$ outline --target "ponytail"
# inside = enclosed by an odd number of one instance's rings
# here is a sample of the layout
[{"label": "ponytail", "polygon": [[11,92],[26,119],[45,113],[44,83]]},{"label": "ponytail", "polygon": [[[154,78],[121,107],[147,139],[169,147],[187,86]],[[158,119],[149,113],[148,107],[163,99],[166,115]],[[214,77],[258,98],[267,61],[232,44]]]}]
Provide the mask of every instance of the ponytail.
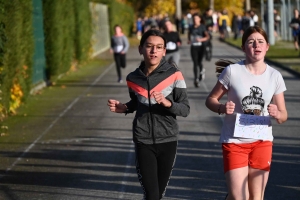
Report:
[{"label": "ponytail", "polygon": [[216,69],[216,73],[217,75],[215,76],[219,77],[222,72],[228,65],[233,64],[235,63],[229,60],[221,59],[219,60],[216,62],[215,61]]}]

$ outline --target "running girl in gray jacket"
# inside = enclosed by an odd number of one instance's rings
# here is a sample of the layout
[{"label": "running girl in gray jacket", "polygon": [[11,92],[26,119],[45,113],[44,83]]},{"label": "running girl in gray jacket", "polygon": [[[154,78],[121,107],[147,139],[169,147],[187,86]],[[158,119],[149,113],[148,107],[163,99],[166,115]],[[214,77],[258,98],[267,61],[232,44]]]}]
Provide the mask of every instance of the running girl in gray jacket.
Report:
[{"label": "running girl in gray jacket", "polygon": [[144,193],[144,199],[149,200],[156,200],[160,199],[164,196],[175,161],[176,155],[179,130],[176,118],[178,116],[187,117],[190,111],[186,88],[186,84],[182,74],[177,68],[170,64],[163,58],[166,53],[166,40],[161,32],[157,30],[148,30],[142,37],[140,42],[139,51],[143,56],[144,60],[139,67],[128,75],[126,80],[131,100],[125,104],[113,99],[108,99],[108,106],[112,112],[121,113],[129,113],[136,112],[133,122],[133,140],[135,144],[136,162],[136,168],[139,180]]},{"label": "running girl in gray jacket", "polygon": [[126,52],[128,51],[129,47],[129,43],[127,38],[123,33],[121,28],[119,25],[115,25],[114,29],[115,31],[115,33],[113,37],[112,35],[111,42],[111,47],[110,52],[114,54],[114,59],[115,61],[118,78],[118,82],[121,83],[123,82],[122,78],[121,69],[126,67]]}]

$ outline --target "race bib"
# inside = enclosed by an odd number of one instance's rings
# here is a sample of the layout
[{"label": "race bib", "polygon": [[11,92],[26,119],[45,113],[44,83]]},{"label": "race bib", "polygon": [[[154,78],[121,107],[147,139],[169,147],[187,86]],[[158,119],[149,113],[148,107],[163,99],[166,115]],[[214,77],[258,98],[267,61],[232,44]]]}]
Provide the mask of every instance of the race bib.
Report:
[{"label": "race bib", "polygon": [[240,113],[236,114],[236,118],[234,132],[234,137],[238,137],[255,139],[259,139],[263,140],[269,138],[269,128],[271,125],[271,121],[269,116],[257,116],[255,115],[239,114]]},{"label": "race bib", "polygon": [[116,53],[119,53],[123,50],[124,46],[122,45],[118,45],[114,48]]},{"label": "race bib", "polygon": [[170,43],[169,41],[166,45],[166,49],[169,50],[175,50],[177,45],[176,44],[176,43],[170,41]]}]

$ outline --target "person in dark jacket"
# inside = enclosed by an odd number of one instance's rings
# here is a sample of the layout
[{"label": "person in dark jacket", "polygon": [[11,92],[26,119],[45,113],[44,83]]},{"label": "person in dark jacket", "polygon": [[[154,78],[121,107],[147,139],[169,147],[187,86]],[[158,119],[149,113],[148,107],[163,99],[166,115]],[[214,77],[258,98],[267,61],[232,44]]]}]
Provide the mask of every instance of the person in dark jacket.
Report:
[{"label": "person in dark jacket", "polygon": [[205,70],[202,63],[203,58],[205,54],[205,48],[204,42],[208,41],[210,37],[205,25],[202,22],[202,17],[198,14],[196,13],[192,15],[193,21],[193,25],[189,28],[188,37],[188,44],[191,44],[190,53],[191,53],[191,57],[193,61],[194,81],[194,83],[195,87],[199,87],[199,82],[205,79]]},{"label": "person in dark jacket", "polygon": [[179,69],[165,60],[164,57],[166,53],[166,40],[160,31],[150,29],[141,37],[139,48],[139,52],[144,58],[139,67],[128,75],[126,80],[131,100],[124,104],[117,100],[109,99],[108,104],[110,111],[118,113],[131,113],[136,112],[133,122],[133,140],[135,144],[136,166],[139,181],[142,187],[144,194],[144,199],[149,200],[156,200],[160,199],[164,196],[171,174],[175,162],[177,147],[179,130],[176,118],[178,116],[187,117],[190,111],[190,108],[187,95],[186,84],[183,76]]},{"label": "person in dark jacket", "polygon": [[174,61],[177,66],[179,65],[180,57],[180,52],[179,47],[180,47],[182,42],[178,32],[176,31],[174,31],[172,22],[168,20],[166,20],[164,26],[164,37],[165,37],[167,42],[166,49],[166,54],[165,59],[169,61]]}]

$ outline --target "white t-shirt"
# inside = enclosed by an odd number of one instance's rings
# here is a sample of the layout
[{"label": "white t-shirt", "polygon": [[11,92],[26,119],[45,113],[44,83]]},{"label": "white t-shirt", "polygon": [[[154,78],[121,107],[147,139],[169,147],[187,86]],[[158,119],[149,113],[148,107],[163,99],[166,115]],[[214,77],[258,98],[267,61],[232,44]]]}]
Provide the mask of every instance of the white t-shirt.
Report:
[{"label": "white t-shirt", "polygon": [[[249,112],[260,112],[260,116],[268,116],[267,106],[269,105],[274,95],[284,92],[286,88],[282,75],[276,70],[268,65],[264,73],[260,75],[255,75],[248,71],[244,64],[244,61],[240,61],[239,63],[233,64],[226,67],[221,74],[218,79],[221,84],[228,90],[227,95],[228,101],[231,101],[235,103],[235,108],[234,112],[244,114],[246,110]],[[236,114],[228,115],[225,116],[220,138],[220,143],[248,143],[257,141],[257,139],[238,138],[233,136],[236,117]],[[266,140],[273,141],[272,126],[269,127],[268,135]],[[254,111],[252,110],[257,109]]]}]

